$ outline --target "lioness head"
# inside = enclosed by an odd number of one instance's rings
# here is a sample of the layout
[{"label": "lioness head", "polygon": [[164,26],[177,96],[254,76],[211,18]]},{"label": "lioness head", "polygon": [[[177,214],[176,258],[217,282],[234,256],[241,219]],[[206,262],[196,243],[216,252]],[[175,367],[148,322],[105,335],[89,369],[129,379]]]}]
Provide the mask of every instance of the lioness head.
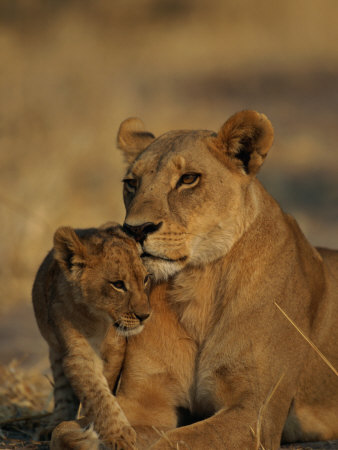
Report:
[{"label": "lioness head", "polygon": [[136,334],[142,330],[144,320],[149,316],[150,312],[147,292],[149,283],[149,278],[140,258],[139,245],[132,239],[124,234],[118,226],[108,226],[99,229],[75,230],[70,227],[61,227],[54,234],[54,256],[65,276],[72,285],[74,302],[85,304],[93,311],[110,318],[120,334],[127,335]]},{"label": "lioness head", "polygon": [[143,252],[141,256],[147,268],[158,279],[166,279],[187,265],[203,265],[226,254],[248,226],[257,208],[254,197],[251,193],[255,185],[253,181],[272,144],[273,138],[273,128],[266,116],[253,111],[243,111],[232,116],[221,128],[218,134],[211,131],[171,131],[155,139],[152,133],[145,131],[142,122],[138,119],[128,119],[121,124],[118,135],[118,147],[122,150],[129,165],[124,181],[124,199],[126,210],[124,230],[142,245]]}]

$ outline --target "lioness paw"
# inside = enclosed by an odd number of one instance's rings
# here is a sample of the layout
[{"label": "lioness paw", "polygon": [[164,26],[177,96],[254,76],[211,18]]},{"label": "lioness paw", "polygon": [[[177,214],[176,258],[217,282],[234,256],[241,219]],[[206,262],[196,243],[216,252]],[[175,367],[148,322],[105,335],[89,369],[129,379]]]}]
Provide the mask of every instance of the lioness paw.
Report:
[{"label": "lioness paw", "polygon": [[122,431],[118,436],[115,435],[110,438],[104,439],[105,447],[114,450],[136,450],[136,433],[133,428],[129,426],[125,426]]}]

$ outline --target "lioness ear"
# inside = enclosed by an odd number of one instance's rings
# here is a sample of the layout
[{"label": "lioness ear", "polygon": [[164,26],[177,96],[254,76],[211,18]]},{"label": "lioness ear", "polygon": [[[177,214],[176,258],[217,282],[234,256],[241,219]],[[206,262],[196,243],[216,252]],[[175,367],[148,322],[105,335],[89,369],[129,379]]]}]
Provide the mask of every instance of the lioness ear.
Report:
[{"label": "lioness ear", "polygon": [[136,158],[155,138],[153,134],[145,130],[144,123],[140,119],[136,118],[128,118],[121,123],[118,133],[117,138],[117,145],[119,149],[123,151],[125,159],[128,164],[131,164]]},{"label": "lioness ear", "polygon": [[59,227],[54,234],[54,257],[58,262],[68,279],[75,279],[79,274],[85,265],[86,259],[86,249],[83,243],[81,242],[74,229],[70,227]]},{"label": "lioness ear", "polygon": [[217,137],[218,144],[226,154],[240,166],[248,174],[255,175],[258,171],[264,160],[272,144],[274,132],[271,123],[266,116],[255,111],[248,110],[237,113],[229,118],[221,128]]}]

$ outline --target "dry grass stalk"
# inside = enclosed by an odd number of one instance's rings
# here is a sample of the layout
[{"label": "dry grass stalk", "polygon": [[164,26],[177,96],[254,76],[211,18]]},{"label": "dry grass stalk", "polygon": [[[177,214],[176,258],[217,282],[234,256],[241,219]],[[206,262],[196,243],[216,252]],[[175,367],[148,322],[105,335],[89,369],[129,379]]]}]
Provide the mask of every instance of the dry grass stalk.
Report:
[{"label": "dry grass stalk", "polygon": [[50,391],[50,387],[45,377],[35,371],[24,371],[19,367],[19,363],[14,359],[8,366],[0,365],[0,422],[5,423],[16,422],[22,420],[26,420],[35,418],[36,414],[45,414],[46,400]]},{"label": "dry grass stalk", "polygon": [[82,417],[83,417],[81,413],[82,413],[82,403],[80,402],[76,416],[76,420],[78,420]]},{"label": "dry grass stalk", "polygon": [[275,302],[274,302],[276,306],[282,313],[287,319],[296,329],[302,336],[310,345],[322,359],[333,372],[336,376],[338,376],[338,372],[328,359],[325,356],[318,348],[304,333],[295,323],[279,305]]},{"label": "dry grass stalk", "polygon": [[[166,433],[160,430],[154,426],[152,426],[153,430],[162,438],[167,441],[170,447],[171,448],[175,450],[183,450],[183,448],[187,448],[187,449],[191,450],[190,446],[188,446],[188,444],[183,441],[180,441],[176,443],[176,445],[172,442],[166,434]],[[183,445],[183,447],[180,447],[180,445]]]},{"label": "dry grass stalk", "polygon": [[259,411],[256,428],[256,433],[250,425],[250,429],[253,435],[256,439],[256,450],[265,450],[260,438],[261,434],[261,429],[263,416],[264,412],[270,401],[277,389],[283,378],[285,374],[283,373],[275,385],[270,391]]},{"label": "dry grass stalk", "polygon": [[23,416],[18,417],[5,420],[0,422],[0,427],[18,422],[26,421],[37,420],[50,416],[53,413],[44,413],[40,414],[35,414]]},{"label": "dry grass stalk", "polygon": [[159,436],[167,441],[171,448],[176,449],[176,447],[170,440],[166,434],[166,433],[158,429],[157,427],[153,426],[152,427],[153,429]]}]

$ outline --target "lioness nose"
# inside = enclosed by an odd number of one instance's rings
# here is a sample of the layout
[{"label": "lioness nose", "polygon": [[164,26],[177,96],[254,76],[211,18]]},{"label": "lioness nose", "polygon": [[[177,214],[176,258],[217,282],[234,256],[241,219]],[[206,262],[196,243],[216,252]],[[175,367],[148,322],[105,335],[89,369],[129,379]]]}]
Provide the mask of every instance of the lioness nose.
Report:
[{"label": "lioness nose", "polygon": [[147,222],[145,223],[137,226],[133,226],[126,223],[124,223],[123,228],[124,231],[138,242],[142,242],[146,239],[147,235],[152,233],[156,231],[161,227],[162,223],[161,221],[157,224],[151,222]]},{"label": "lioness nose", "polygon": [[145,321],[150,315],[150,313],[147,313],[143,314],[135,314],[135,315],[140,321],[141,322]]}]

